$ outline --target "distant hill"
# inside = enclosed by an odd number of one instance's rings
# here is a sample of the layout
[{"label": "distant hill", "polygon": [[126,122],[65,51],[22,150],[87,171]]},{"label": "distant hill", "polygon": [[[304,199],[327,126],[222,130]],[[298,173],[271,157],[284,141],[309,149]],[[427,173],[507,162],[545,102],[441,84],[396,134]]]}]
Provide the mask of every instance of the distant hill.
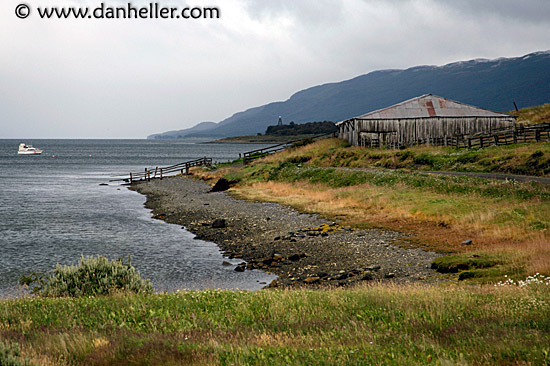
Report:
[{"label": "distant hill", "polygon": [[212,129],[218,125],[214,122],[201,122],[193,127],[186,129],[179,130],[175,131],[170,131],[158,134],[154,134],[147,137],[149,139],[174,139],[187,137],[190,134],[194,133],[198,133]]},{"label": "distant hill", "polygon": [[376,71],[345,81],[320,85],[297,92],[284,102],[276,102],[239,112],[215,125],[209,124],[206,129],[187,132],[186,137],[225,137],[263,133],[269,125],[275,124],[280,116],[286,121],[293,121],[297,123],[328,120],[337,122],[425,94],[434,94],[447,98],[498,112],[505,112],[514,110],[514,100],[520,109],[550,102],[550,51],[533,53],[522,57],[491,60],[479,59],[452,63],[444,66],[420,66],[402,70],[388,70]]}]

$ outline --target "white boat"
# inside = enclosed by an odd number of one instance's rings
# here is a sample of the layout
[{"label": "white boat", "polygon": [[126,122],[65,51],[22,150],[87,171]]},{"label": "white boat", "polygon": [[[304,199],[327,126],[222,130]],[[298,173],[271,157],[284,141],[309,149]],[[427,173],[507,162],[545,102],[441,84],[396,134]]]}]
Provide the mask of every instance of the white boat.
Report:
[{"label": "white boat", "polygon": [[27,155],[33,155],[40,154],[44,151],[43,150],[36,148],[31,145],[26,145],[28,144],[21,143],[19,146],[18,154]]}]

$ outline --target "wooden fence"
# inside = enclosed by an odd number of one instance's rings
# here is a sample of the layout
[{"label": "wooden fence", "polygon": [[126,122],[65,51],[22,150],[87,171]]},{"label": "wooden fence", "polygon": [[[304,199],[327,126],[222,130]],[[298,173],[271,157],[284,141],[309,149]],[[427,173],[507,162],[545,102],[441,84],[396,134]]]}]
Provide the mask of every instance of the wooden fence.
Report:
[{"label": "wooden fence", "polygon": [[110,181],[123,181],[131,183],[138,180],[148,180],[156,178],[162,179],[165,177],[177,174],[188,174],[190,168],[198,166],[212,166],[212,158],[208,158],[204,157],[199,159],[189,161],[165,167],[145,168],[143,172],[130,172],[128,176],[124,176],[120,178],[111,179]]},{"label": "wooden fence", "polygon": [[494,145],[504,145],[520,143],[526,143],[546,141],[550,141],[550,123],[524,126],[519,126],[514,129],[499,131],[489,134],[483,134],[459,138],[455,138],[452,145],[458,148],[481,148]]},{"label": "wooden fence", "polygon": [[466,148],[482,148],[490,146],[507,145],[509,144],[539,142],[550,141],[550,123],[545,123],[541,124],[523,126],[521,125],[511,129],[496,130],[488,134],[480,134],[459,136],[442,138],[431,138],[419,140],[403,145],[399,146],[389,143],[385,145],[374,138],[371,142],[370,147],[378,147],[395,148],[412,146],[417,145],[447,146],[457,147],[457,149]]},{"label": "wooden fence", "polygon": [[330,133],[328,134],[318,135],[310,138],[291,141],[286,143],[283,143],[260,149],[250,151],[243,153],[243,164],[248,164],[255,160],[275,153],[286,149],[300,143],[311,139],[314,141],[326,138],[335,137],[335,133]]}]

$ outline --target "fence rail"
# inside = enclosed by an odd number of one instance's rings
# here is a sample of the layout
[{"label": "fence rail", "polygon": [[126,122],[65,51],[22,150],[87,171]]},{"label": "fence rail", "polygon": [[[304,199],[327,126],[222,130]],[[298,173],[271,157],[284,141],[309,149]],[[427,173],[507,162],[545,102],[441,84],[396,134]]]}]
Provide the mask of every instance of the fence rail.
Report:
[{"label": "fence rail", "polygon": [[519,143],[528,143],[535,142],[550,141],[550,126],[549,122],[544,124],[525,126],[519,126],[514,129],[499,131],[488,134],[482,134],[470,136],[459,137],[455,137],[451,146],[455,146],[457,148],[481,148],[496,145],[505,145]]},{"label": "fence rail", "polygon": [[456,147],[457,149],[468,148],[466,149],[512,144],[550,141],[550,123],[543,123],[543,124],[520,126],[510,129],[495,130],[490,133],[449,137],[439,138],[433,138],[418,140],[402,144],[397,144],[389,142],[385,144],[376,139],[372,139],[367,146],[374,147],[398,148],[419,145],[446,146]]},{"label": "fence rail", "polygon": [[116,177],[110,180],[111,182],[116,181],[123,181],[131,183],[137,180],[148,180],[156,178],[162,179],[165,177],[177,174],[188,174],[190,168],[198,166],[212,166],[212,158],[205,157],[198,159],[192,160],[177,164],[165,167],[145,168],[143,172],[130,172],[129,175],[125,175],[120,177]]}]

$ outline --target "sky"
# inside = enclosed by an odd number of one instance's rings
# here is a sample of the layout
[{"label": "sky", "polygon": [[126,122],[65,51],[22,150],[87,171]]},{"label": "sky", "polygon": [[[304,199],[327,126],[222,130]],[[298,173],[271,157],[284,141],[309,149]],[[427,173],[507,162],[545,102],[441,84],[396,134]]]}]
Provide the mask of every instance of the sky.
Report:
[{"label": "sky", "polygon": [[[421,65],[442,65],[457,61],[481,58],[515,57],[550,49],[550,0],[195,0],[156,0],[161,7],[219,8],[220,18],[214,19],[41,19],[37,8],[99,7],[103,1],[105,8],[127,6],[129,1],[134,8],[147,7],[156,1],[133,0],[0,0],[0,138],[144,138],[150,134],[187,128],[203,121],[218,122],[240,111],[272,102],[286,100],[297,91],[320,84],[345,80],[380,69],[400,69]],[[20,4],[27,5],[31,10],[26,19],[17,18],[15,11]]]}]

